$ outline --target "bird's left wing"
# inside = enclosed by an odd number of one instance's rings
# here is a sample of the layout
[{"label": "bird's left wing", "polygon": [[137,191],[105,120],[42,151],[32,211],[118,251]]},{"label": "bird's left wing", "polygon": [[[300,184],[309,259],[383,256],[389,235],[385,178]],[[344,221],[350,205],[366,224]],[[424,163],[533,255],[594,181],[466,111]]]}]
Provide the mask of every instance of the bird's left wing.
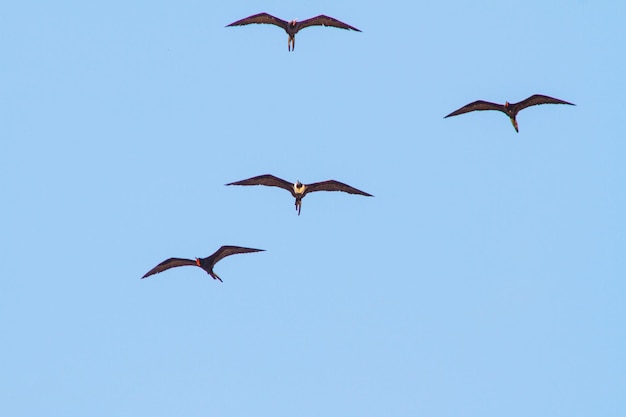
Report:
[{"label": "bird's left wing", "polygon": [[518,103],[512,104],[512,106],[515,106],[518,111],[531,106],[543,104],[559,104],[576,105],[566,101],[551,97],[543,95],[533,95],[522,101]]},{"label": "bird's left wing", "polygon": [[320,15],[318,16],[304,20],[298,23],[298,30],[311,26],[328,26],[361,32],[358,28],[352,26],[338,20],[334,18],[324,15]]},{"label": "bird's left wing", "polygon": [[252,24],[272,24],[280,27],[284,29],[288,26],[288,22],[264,12],[257,14],[239,20],[227,25],[226,27],[245,25]]},{"label": "bird's left wing", "polygon": [[367,196],[372,196],[372,195],[363,191],[357,189],[346,184],[333,180],[326,181],[320,182],[310,184],[306,186],[305,190],[305,194],[310,192],[321,191],[340,191],[352,194],[357,194]]},{"label": "bird's left wing", "polygon": [[445,118],[462,114],[469,112],[475,111],[490,110],[494,110],[503,111],[503,106],[499,104],[489,102],[481,100],[477,100],[477,101],[470,103],[451,113],[444,117]]},{"label": "bird's left wing", "polygon": [[221,246],[212,256],[214,257],[213,264],[217,263],[217,262],[225,257],[236,254],[248,253],[266,251],[262,249],[258,249],[250,248],[235,246]]},{"label": "bird's left wing", "polygon": [[272,186],[282,188],[290,192],[293,192],[293,185],[287,181],[269,174],[266,174],[239,181],[226,184],[227,185],[259,185]]},{"label": "bird's left wing", "polygon": [[147,277],[164,271],[171,268],[183,266],[197,266],[196,261],[194,260],[179,258],[169,258],[156,266],[145,274],[142,279]]}]

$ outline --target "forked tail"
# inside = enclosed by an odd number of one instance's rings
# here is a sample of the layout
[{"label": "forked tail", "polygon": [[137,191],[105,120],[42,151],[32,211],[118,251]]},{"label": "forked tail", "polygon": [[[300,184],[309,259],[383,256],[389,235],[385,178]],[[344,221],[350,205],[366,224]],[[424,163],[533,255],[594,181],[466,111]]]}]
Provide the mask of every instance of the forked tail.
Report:
[{"label": "forked tail", "polygon": [[298,213],[298,215],[300,215],[301,207],[301,199],[296,199],[295,206]]},{"label": "forked tail", "polygon": [[212,278],[221,281],[219,282],[223,282],[221,278],[215,273],[212,271],[209,272],[209,273]]}]

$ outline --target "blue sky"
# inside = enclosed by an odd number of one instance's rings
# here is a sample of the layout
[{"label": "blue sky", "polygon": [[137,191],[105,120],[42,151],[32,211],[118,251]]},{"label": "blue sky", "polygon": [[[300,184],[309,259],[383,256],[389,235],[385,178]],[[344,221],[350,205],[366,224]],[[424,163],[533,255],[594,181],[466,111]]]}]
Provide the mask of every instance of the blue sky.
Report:
[{"label": "blue sky", "polygon": [[[0,285],[0,414],[10,416],[569,416],[624,416],[626,406],[625,220],[624,53],[626,3],[616,1],[440,2],[268,2],[72,2],[19,2],[6,5],[0,15],[0,98],[0,189],[2,193]],[[315,193],[304,198],[301,217],[295,214],[292,198],[283,190],[260,187],[224,187],[226,183],[266,173],[306,183],[335,178],[374,195],[374,199],[338,193]],[[226,24],[263,10],[287,20],[327,14],[362,29],[362,34],[329,28],[309,28],[297,34],[296,52],[287,52],[287,35],[278,28],[258,25],[225,29]],[[537,92],[576,103],[576,107],[548,105],[526,109],[518,115],[519,134],[503,114],[482,111],[443,120],[448,113],[476,99],[517,102]],[[140,281],[142,275],[167,257],[205,257],[224,244],[263,248],[266,252],[228,257],[214,268],[225,282],[216,282],[198,268],[178,268]]]}]

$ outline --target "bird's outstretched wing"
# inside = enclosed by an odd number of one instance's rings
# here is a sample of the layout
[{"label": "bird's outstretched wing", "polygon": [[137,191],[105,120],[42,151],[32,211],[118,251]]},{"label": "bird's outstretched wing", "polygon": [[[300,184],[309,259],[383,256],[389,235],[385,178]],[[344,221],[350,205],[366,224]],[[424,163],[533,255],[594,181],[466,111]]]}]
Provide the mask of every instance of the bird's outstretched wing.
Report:
[{"label": "bird's outstretched wing", "polygon": [[289,183],[289,182],[269,174],[265,174],[240,181],[230,183],[225,185],[259,185],[272,186],[282,188],[290,192],[293,192],[293,184]]},{"label": "bird's outstretched wing", "polygon": [[145,274],[142,279],[155,274],[162,272],[171,268],[183,266],[198,266],[195,260],[186,259],[178,258],[169,258],[156,266]]},{"label": "bird's outstretched wing", "polygon": [[363,191],[357,189],[346,184],[333,180],[326,181],[320,182],[310,184],[306,186],[304,194],[317,191],[340,191],[352,194],[357,194],[367,196],[372,196],[372,195]]},{"label": "bird's outstretched wing", "polygon": [[493,103],[481,100],[477,100],[464,106],[457,110],[456,110],[444,117],[445,118],[458,115],[469,112],[475,111],[490,110],[494,110],[503,111],[504,106],[500,104]]},{"label": "bird's outstretched wing", "polygon": [[272,24],[280,27],[284,29],[288,26],[288,22],[264,12],[262,12],[239,20],[227,25],[226,27],[234,26],[238,26],[252,24]]},{"label": "bird's outstretched wing", "polygon": [[533,95],[518,103],[510,104],[510,106],[515,107],[516,111],[520,111],[525,108],[536,105],[545,104],[561,104],[574,105],[573,103],[543,95]]},{"label": "bird's outstretched wing", "polygon": [[320,15],[318,16],[304,20],[298,23],[298,30],[311,26],[328,26],[361,32],[358,28],[352,26],[338,20],[334,18],[324,15]]},{"label": "bird's outstretched wing", "polygon": [[214,259],[212,263],[214,266],[217,262],[225,257],[236,254],[248,253],[264,251],[263,249],[258,249],[250,248],[235,246],[222,246],[213,254],[210,256]]}]

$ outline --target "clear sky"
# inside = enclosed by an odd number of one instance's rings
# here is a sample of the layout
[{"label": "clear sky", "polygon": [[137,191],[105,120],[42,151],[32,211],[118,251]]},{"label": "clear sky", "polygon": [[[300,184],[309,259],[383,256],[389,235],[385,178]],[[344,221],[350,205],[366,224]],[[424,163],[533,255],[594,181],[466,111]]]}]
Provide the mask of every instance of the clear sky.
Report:
[{"label": "clear sky", "polygon": [[[625,79],[626,3],[622,1],[365,1],[164,1],[7,1],[0,14],[0,356],[0,416],[152,416],[430,416],[435,417],[626,416],[626,310]],[[315,193],[304,198],[301,217],[296,215],[291,195],[280,189],[263,187],[224,187],[226,183],[268,173],[304,184],[333,178],[373,194],[374,198],[338,193]],[[263,10],[289,21],[326,13],[361,29],[362,33],[317,27],[298,33],[295,52],[287,52],[287,34],[273,26],[224,27],[234,21]],[[227,257],[214,268],[225,282],[214,281],[199,268],[176,268],[141,281],[142,274],[168,257],[206,257],[224,244],[264,248],[265,252]],[[541,105],[520,112],[518,134],[504,114],[480,111],[444,120],[446,114],[472,101],[517,102],[537,92],[573,102],[577,106]]]}]

